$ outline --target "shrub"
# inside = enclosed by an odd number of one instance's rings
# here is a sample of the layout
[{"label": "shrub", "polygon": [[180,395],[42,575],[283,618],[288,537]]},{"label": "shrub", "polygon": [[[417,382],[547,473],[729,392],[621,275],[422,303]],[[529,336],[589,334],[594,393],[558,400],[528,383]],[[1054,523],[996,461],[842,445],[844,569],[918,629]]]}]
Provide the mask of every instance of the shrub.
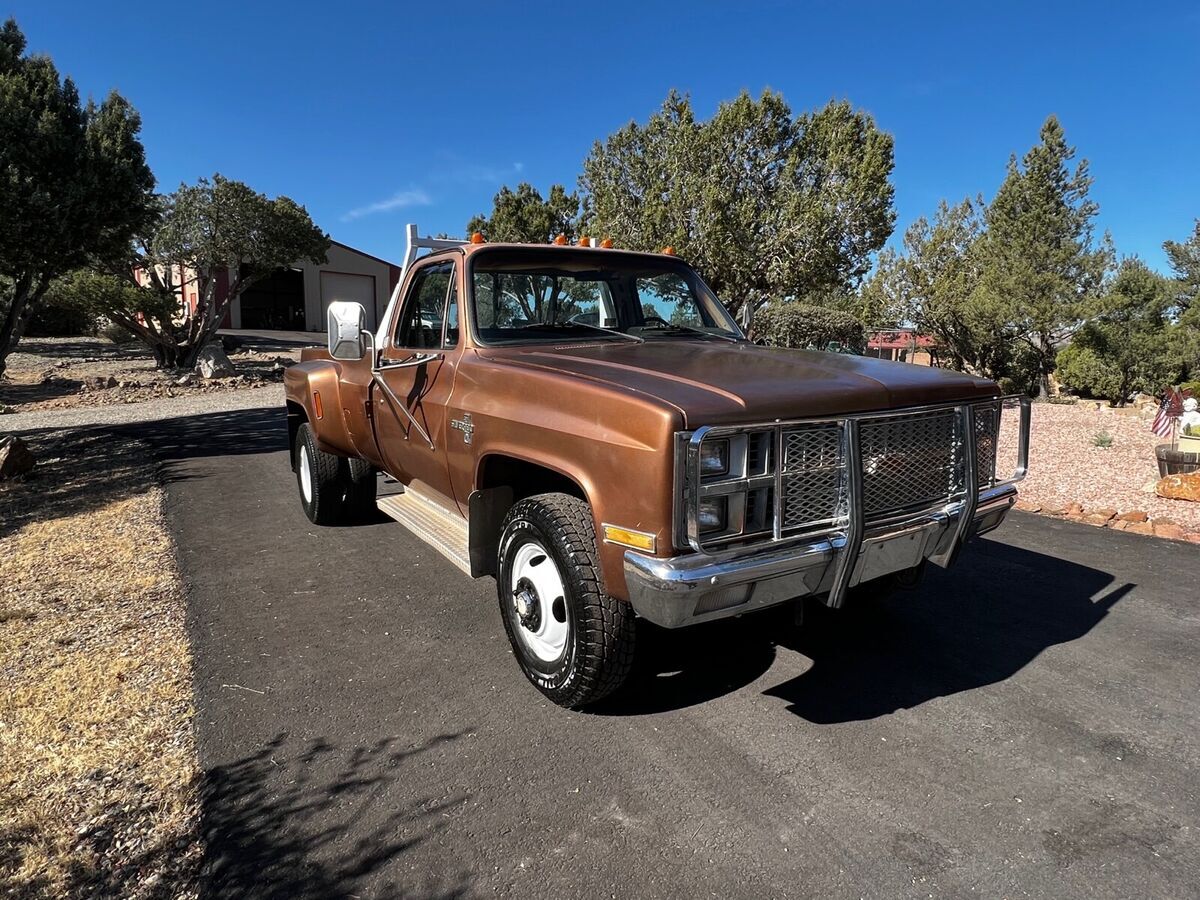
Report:
[{"label": "shrub", "polygon": [[1101,431],[1095,434],[1092,439],[1092,444],[1099,448],[1108,448],[1112,446],[1113,442],[1113,437],[1106,432]]},{"label": "shrub", "polygon": [[1055,373],[1061,385],[1088,398],[1109,400],[1116,399],[1120,389],[1120,375],[1116,368],[1096,355],[1091,349],[1078,343],[1073,343],[1058,353]]},{"label": "shrub", "polygon": [[115,344],[122,345],[130,343],[137,340],[137,336],[125,328],[113,322],[106,320],[102,320],[98,332],[99,336],[106,338]]},{"label": "shrub", "polygon": [[793,302],[773,303],[757,314],[753,323],[755,332],[768,346],[824,350],[837,344],[855,353],[861,353],[866,347],[866,338],[862,324],[851,314],[843,311]]},{"label": "shrub", "polygon": [[90,304],[69,286],[65,279],[59,279],[52,284],[30,318],[26,333],[31,336],[71,337],[95,334],[97,326],[96,315]]}]

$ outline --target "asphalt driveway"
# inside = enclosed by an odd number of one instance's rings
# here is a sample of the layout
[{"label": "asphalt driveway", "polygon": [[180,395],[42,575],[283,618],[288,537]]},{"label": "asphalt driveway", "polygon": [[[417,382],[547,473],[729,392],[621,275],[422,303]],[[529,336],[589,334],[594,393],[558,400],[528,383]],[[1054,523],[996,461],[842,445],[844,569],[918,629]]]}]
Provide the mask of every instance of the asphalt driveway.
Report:
[{"label": "asphalt driveway", "polygon": [[550,706],[521,676],[504,637],[491,580],[472,582],[394,523],[320,530],[304,519],[286,457],[280,410],[233,412],[166,421],[144,429],[166,461],[170,511],[189,594],[209,854],[207,884],[213,896],[312,897],[472,896],[1172,897],[1200,892],[1200,673],[1200,549],[1020,514],[968,550],[954,573],[933,572],[921,588],[869,609],[819,615],[796,635],[763,618],[646,637],[641,667],[624,695],[592,715]]}]

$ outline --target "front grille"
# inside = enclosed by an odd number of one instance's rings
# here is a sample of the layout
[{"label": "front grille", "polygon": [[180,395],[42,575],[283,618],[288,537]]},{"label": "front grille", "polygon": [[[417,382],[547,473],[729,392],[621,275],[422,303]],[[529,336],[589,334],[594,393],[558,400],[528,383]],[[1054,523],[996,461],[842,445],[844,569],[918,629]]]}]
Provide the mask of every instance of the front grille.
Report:
[{"label": "front grille", "polygon": [[815,527],[832,522],[846,514],[846,490],[844,470],[841,465],[842,453],[842,428],[836,423],[823,423],[785,431],[783,435],[783,461],[781,519],[784,530],[803,525]]},{"label": "front grille", "polygon": [[863,475],[863,511],[865,519],[931,505],[961,492],[963,483],[961,460],[957,451],[960,443],[957,411],[952,408],[868,419],[860,425],[860,452]]},{"label": "front grille", "polygon": [[974,408],[977,483],[982,488],[992,487],[996,480],[997,446],[1001,411],[999,404],[978,404]]},{"label": "front grille", "polygon": [[[846,419],[714,429],[713,440],[729,439],[735,463],[731,471],[720,476],[701,476],[693,469],[688,475],[695,487],[688,489],[697,504],[703,494],[724,493],[745,497],[732,531],[699,543],[703,546],[774,539],[835,530],[850,522],[850,474],[846,466],[846,437],[856,431],[862,491],[860,517],[867,524],[918,514],[965,496],[964,407],[948,406],[858,416],[856,429],[847,428]],[[981,490],[997,485],[996,458],[1002,402],[984,401],[972,404],[977,483]],[[698,541],[697,537],[677,530],[681,540]]]}]

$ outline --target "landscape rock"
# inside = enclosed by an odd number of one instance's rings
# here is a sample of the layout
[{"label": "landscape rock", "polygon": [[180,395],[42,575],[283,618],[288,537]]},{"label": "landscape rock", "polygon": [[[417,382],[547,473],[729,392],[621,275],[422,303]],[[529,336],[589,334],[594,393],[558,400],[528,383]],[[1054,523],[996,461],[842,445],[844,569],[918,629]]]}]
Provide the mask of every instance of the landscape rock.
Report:
[{"label": "landscape rock", "polygon": [[0,480],[15,478],[28,473],[35,467],[36,459],[24,441],[14,435],[2,435],[0,439]]},{"label": "landscape rock", "polygon": [[205,346],[198,355],[195,370],[201,377],[207,379],[226,378],[234,376],[238,373],[219,343],[213,343]]},{"label": "landscape rock", "polygon": [[1031,502],[1033,501],[1019,500],[1015,504],[1015,508],[1019,510],[1036,513],[1041,511],[1042,507],[1038,504]]},{"label": "landscape rock", "polygon": [[1159,480],[1154,488],[1156,494],[1167,499],[1177,499],[1195,501],[1200,501],[1200,472],[1177,475],[1169,475]]},{"label": "landscape rock", "polygon": [[1148,522],[1130,522],[1124,530],[1129,533],[1145,535],[1154,535],[1154,530],[1153,525]]},{"label": "landscape rock", "polygon": [[1082,521],[1087,524],[1102,527],[1108,524],[1112,517],[1101,513],[1090,513],[1082,517]]},{"label": "landscape rock", "polygon": [[118,387],[118,382],[115,376],[95,376],[85,379],[83,383],[85,388],[93,390],[103,390]]},{"label": "landscape rock", "polygon": [[1184,533],[1182,528],[1176,524],[1168,521],[1160,520],[1153,521],[1153,533],[1157,537],[1175,540],[1180,540],[1184,539]]},{"label": "landscape rock", "polygon": [[194,375],[191,373],[186,373],[174,381],[174,384],[180,386],[188,386],[194,383],[195,379]]},{"label": "landscape rock", "polygon": [[1076,502],[1074,502],[1067,505],[1063,514],[1068,518],[1082,518],[1083,514],[1083,509],[1082,505]]},{"label": "landscape rock", "polygon": [[1117,516],[1117,510],[1110,508],[1099,508],[1101,509],[1089,510],[1089,517],[1092,516],[1103,517],[1104,521],[1107,521]]},{"label": "landscape rock", "polygon": [[1147,522],[1149,517],[1145,511],[1137,510],[1131,510],[1117,516],[1118,519],[1126,522]]}]

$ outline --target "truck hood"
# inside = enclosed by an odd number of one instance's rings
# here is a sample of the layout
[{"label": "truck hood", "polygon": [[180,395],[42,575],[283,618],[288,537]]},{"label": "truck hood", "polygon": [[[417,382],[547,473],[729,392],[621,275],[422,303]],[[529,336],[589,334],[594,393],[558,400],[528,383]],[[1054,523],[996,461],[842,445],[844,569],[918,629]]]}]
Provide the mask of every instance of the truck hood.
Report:
[{"label": "truck hood", "polygon": [[994,382],[949,370],[847,355],[760,347],[750,343],[674,340],[533,348],[482,348],[479,353],[497,362],[552,371],[626,389],[673,406],[679,411],[687,428],[882,410],[998,396]]}]

